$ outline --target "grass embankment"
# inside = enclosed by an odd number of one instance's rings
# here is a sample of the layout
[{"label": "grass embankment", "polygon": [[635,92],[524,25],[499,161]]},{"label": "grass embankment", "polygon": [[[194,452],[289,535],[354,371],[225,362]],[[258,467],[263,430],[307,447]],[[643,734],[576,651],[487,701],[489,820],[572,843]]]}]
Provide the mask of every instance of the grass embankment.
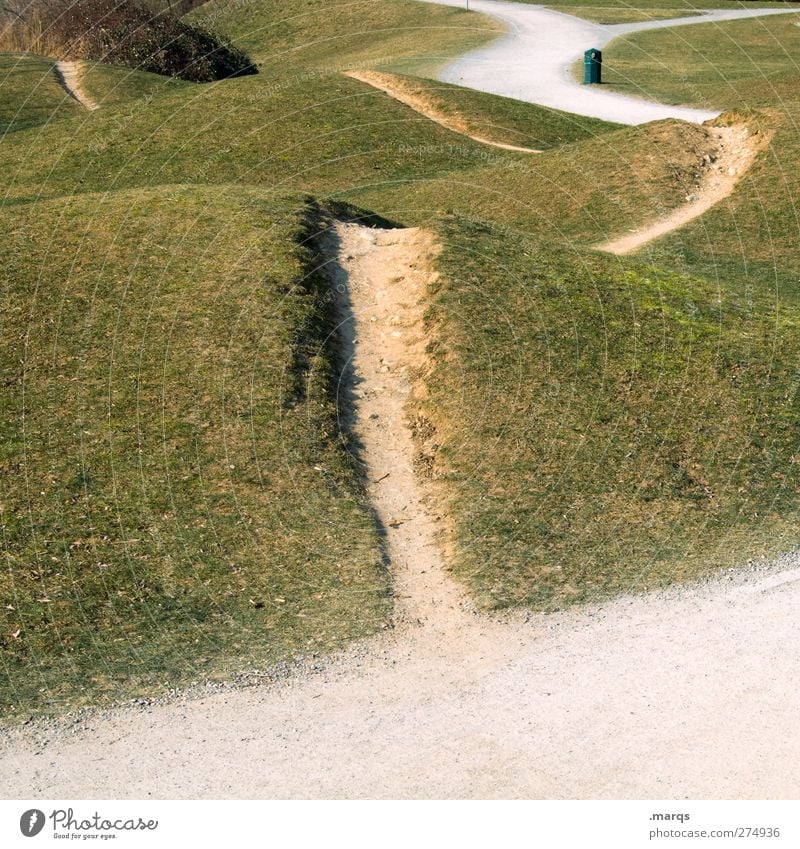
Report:
[{"label": "grass embankment", "polygon": [[741,21],[716,23],[634,34],[617,40],[604,50],[603,82],[616,90],[647,97],[663,102],[692,105],[711,109],[747,111],[768,104],[777,106],[792,89],[785,84],[787,76],[795,77],[800,69],[795,58],[800,47],[800,7],[797,15],[780,15]]},{"label": "grass embankment", "polygon": [[[39,56],[0,53],[0,135],[41,126],[62,118],[87,118],[86,111],[75,99],[68,95],[56,76],[54,60]],[[154,74],[101,64],[86,62],[82,85],[94,101],[103,106],[128,103],[131,109],[139,109],[150,98],[160,93],[187,85],[179,81]],[[54,129],[54,137],[64,132],[66,126],[74,126],[77,133],[75,144],[82,145],[84,141],[82,137],[83,127],[78,124],[60,126]],[[9,149],[8,157],[18,154],[21,145]],[[39,138],[34,134],[27,138]]]},{"label": "grass embankment", "polygon": [[[604,133],[535,157],[518,154],[511,158],[500,151],[483,152],[473,168],[440,176],[432,175],[412,186],[387,183],[349,192],[351,197],[363,207],[376,208],[400,220],[426,225],[443,211],[495,222],[520,234],[530,234],[572,245],[590,245],[623,233],[684,203],[702,173],[702,157],[707,148],[705,130],[676,121],[666,121]],[[453,160],[476,160],[477,155],[470,150],[453,150]]]},{"label": "grass embankment", "polygon": [[126,103],[133,109],[140,109],[151,98],[163,93],[180,90],[188,94],[191,89],[191,84],[170,77],[143,71],[133,71],[127,68],[86,61],[83,65],[82,87],[97,104],[104,107]]},{"label": "grass embankment", "polygon": [[[720,281],[721,286],[733,277],[760,289],[778,286],[778,294],[794,291],[800,267],[800,229],[796,213],[796,199],[800,193],[800,177],[795,166],[800,152],[797,123],[800,112],[800,71],[795,56],[800,43],[800,32],[794,16],[778,16],[769,18],[685,28],[678,33],[643,33],[617,43],[608,52],[611,63],[627,66],[626,74],[650,96],[698,104],[711,103],[717,108],[728,109],[776,131],[770,149],[762,155],[731,197],[698,220],[640,252],[660,264],[688,270]],[[674,56],[666,66],[654,63],[653,56]]]},{"label": "grass embankment", "polygon": [[[543,107],[534,107],[523,102],[445,83],[402,74],[381,72],[364,81],[378,88],[388,86],[392,93],[410,99],[404,102],[422,113],[420,120],[425,120],[425,115],[433,115],[448,127],[462,134],[474,136],[496,143],[545,150],[593,137],[617,128],[618,125]],[[376,91],[376,96],[391,96],[381,91]]]},{"label": "grass embankment", "polygon": [[536,240],[511,237],[501,230],[455,219],[443,225],[442,281],[429,312],[434,365],[423,413],[437,432],[419,426],[427,441],[420,449],[443,486],[454,531],[453,568],[486,606],[526,604],[545,609],[693,577],[795,544],[800,473],[797,458],[798,407],[796,365],[800,344],[800,305],[794,297],[777,308],[772,294],[685,277],[584,252],[577,255]]},{"label": "grass embankment", "polygon": [[376,533],[349,455],[340,446],[331,387],[330,305],[325,284],[308,274],[302,243],[307,225],[302,210],[266,204],[259,195],[239,190],[174,188],[167,191],[129,192],[14,208],[0,217],[5,312],[1,350],[3,375],[2,518],[6,567],[0,576],[3,713],[17,716],[70,703],[101,702],[191,680],[230,674],[303,652],[325,650],[380,627],[390,606]]},{"label": "grass embankment", "polygon": [[187,16],[189,20],[212,27],[243,48],[265,74],[284,79],[298,73],[328,75],[352,67],[374,67],[397,72],[432,76],[443,63],[502,34],[503,27],[494,20],[463,8],[421,4],[415,0],[360,0],[332,5],[318,0],[303,0],[292,4],[291,10],[280,0],[260,0],[256,3],[243,4],[234,0],[213,0]]},{"label": "grass embankment", "polygon": [[54,62],[44,57],[0,54],[0,135],[41,125],[57,118],[78,116],[84,111],[76,101],[69,97],[59,84],[54,73]]}]

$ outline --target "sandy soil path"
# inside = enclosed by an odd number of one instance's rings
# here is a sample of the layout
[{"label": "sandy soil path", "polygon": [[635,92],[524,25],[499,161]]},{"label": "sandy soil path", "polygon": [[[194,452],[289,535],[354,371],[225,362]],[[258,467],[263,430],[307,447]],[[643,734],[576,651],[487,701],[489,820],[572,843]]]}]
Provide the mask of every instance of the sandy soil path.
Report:
[{"label": "sandy soil path", "polygon": [[[502,0],[470,0],[470,9],[492,16],[506,25],[507,33],[487,46],[468,53],[444,67],[437,77],[443,81],[587,116],[595,117],[624,124],[639,124],[671,117],[701,123],[716,116],[716,112],[663,104],[606,90],[599,86],[583,86],[572,78],[570,67],[590,48],[602,48],[615,38],[646,30],[734,20],[767,15],[796,12],[796,9],[739,9],[709,10],[693,17],[612,25],[601,25],[539,6]],[[448,5],[463,6],[463,0],[423,0]]]},{"label": "sandy soil path", "polygon": [[372,505],[384,534],[395,591],[395,624],[425,624],[444,634],[458,628],[469,605],[465,595],[448,576],[437,543],[437,517],[431,494],[423,492],[414,470],[415,447],[407,415],[408,402],[427,365],[426,342],[423,325],[424,297],[433,277],[432,264],[438,249],[432,233],[417,228],[386,230],[336,222],[331,225],[325,239],[329,275],[336,295],[339,314],[338,340],[344,359],[339,393],[340,427],[355,432]]},{"label": "sandy soil path", "polygon": [[428,99],[403,84],[396,75],[368,70],[354,70],[345,72],[347,76],[369,84],[409,107],[420,114],[452,131],[465,136],[477,142],[506,150],[533,154],[542,152],[541,150],[495,141],[484,136],[471,133],[466,122],[456,116],[444,114]]},{"label": "sandy soil path", "polygon": [[84,64],[80,61],[61,60],[56,63],[55,71],[59,81],[68,94],[88,110],[93,111],[97,109],[98,105],[84,90],[82,86],[84,71]]},{"label": "sandy soil path", "polygon": [[692,221],[732,194],[738,182],[750,169],[760,151],[767,147],[772,137],[772,133],[762,132],[754,136],[745,126],[738,125],[729,127],[709,127],[709,134],[715,144],[714,152],[708,155],[711,160],[699,185],[685,203],[664,217],[649,223],[621,237],[610,240],[598,246],[599,250],[618,255],[627,255]]},{"label": "sandy soil path", "polygon": [[148,703],[14,729],[0,739],[0,794],[7,798],[449,798],[796,798],[800,791],[800,734],[798,730],[800,663],[800,557],[794,555],[764,567],[732,572],[715,581],[553,615],[482,616],[475,613],[450,578],[438,552],[435,507],[413,476],[413,447],[403,411],[425,366],[421,303],[436,245],[421,229],[384,231],[339,224],[326,236],[331,277],[340,290],[341,341],[346,361],[340,395],[347,407],[342,424],[355,430],[380,520],[385,527],[398,604],[398,621],[391,631],[270,685],[240,689],[218,687]]}]

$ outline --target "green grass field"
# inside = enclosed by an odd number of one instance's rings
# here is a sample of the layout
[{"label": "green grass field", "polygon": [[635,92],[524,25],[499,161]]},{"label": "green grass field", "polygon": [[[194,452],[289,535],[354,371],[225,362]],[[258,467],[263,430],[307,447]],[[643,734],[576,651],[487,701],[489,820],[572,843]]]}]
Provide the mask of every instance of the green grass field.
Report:
[{"label": "green grass field", "polygon": [[791,83],[800,70],[796,56],[800,47],[800,7],[797,15],[781,15],[752,20],[718,23],[636,34],[616,40],[604,50],[604,82],[615,89],[665,102],[687,104],[716,109],[745,111],[769,106],[780,107],[789,98],[796,101],[796,88]]},{"label": "green grass field", "polygon": [[[336,423],[330,305],[308,238],[322,209],[344,201],[403,225],[425,224],[442,236],[441,279],[429,311],[433,372],[424,414],[442,439],[432,470],[448,505],[455,546],[454,571],[484,607],[523,604],[545,609],[703,574],[797,543],[798,484],[793,446],[797,429],[795,168],[798,76],[791,54],[797,30],[769,21],[782,52],[757,54],[765,70],[733,81],[749,98],[750,118],[775,131],[775,142],[731,200],[629,261],[598,255],[591,246],[678,206],[692,189],[703,149],[703,131],[673,121],[625,129],[420,79],[421,91],[499,140],[548,149],[536,157],[489,148],[443,128],[340,70],[361,66],[424,75],[449,55],[497,36],[496,26],[465,10],[385,0],[338,4],[304,0],[288,14],[276,0],[210,3],[191,14],[225,32],[259,62],[260,75],[200,86],[103,66],[90,67],[85,86],[102,108],[86,114],[55,85],[49,60],[4,56],[0,109],[7,131],[0,147],[6,197],[0,215],[4,267],[2,517],[7,568],[0,579],[0,701],[6,718],[153,693],[193,680],[224,677],[333,647],[386,626],[391,608],[391,584],[359,472]],[[657,83],[687,103],[680,86],[709,91],[705,65],[685,65]],[[683,30],[712,61],[725,50],[699,27]],[[643,90],[662,97],[639,58],[629,74]],[[632,42],[611,47],[610,62],[641,54]],[[741,39],[763,37],[752,21]]]},{"label": "green grass field", "polygon": [[53,69],[55,63],[51,60],[41,57],[6,54],[0,54],[0,137],[8,133],[41,125],[65,117],[80,116],[81,108],[64,90],[57,82]]},{"label": "green grass field", "polygon": [[[737,8],[745,10],[754,8],[754,4],[749,0],[689,0],[674,2],[670,0],[637,0],[633,3],[626,0],[612,0],[600,2],[596,0],[559,0],[558,4],[548,7],[562,12],[603,24],[617,24],[653,20],[660,20],[697,15],[708,9],[726,9]],[[789,2],[760,0],[757,5],[761,8],[781,8],[792,7]],[[534,0],[522,0],[522,2],[534,2]]]},{"label": "green grass field", "polygon": [[333,400],[330,303],[321,281],[309,275],[301,243],[313,223],[297,198],[270,204],[259,194],[236,189],[176,187],[116,192],[11,208],[1,216],[4,282],[3,374],[3,534],[7,568],[0,579],[5,711],[112,698],[282,660],[296,652],[320,651],[380,627],[390,606],[377,533],[349,456],[340,444]]},{"label": "green grass field", "polygon": [[635,591],[741,564],[744,557],[775,553],[796,544],[798,495],[797,436],[800,419],[796,374],[800,304],[794,293],[776,305],[774,292],[694,278],[509,234],[504,228],[455,217],[438,227],[446,248],[441,261],[443,280],[429,313],[435,366],[429,381],[431,395],[421,412],[435,428],[439,447],[433,467],[455,519],[453,568],[486,606],[524,604],[549,609],[622,592]]},{"label": "green grass field", "polygon": [[608,50],[611,63],[628,63],[627,73],[646,94],[667,100],[711,105],[747,116],[776,133],[769,150],[761,157],[732,198],[709,211],[705,216],[640,252],[642,256],[664,265],[700,274],[723,285],[731,278],[760,289],[767,288],[780,298],[793,294],[800,267],[796,202],[800,186],[795,165],[800,149],[796,126],[800,107],[799,89],[800,68],[795,57],[800,38],[796,16],[779,16],[760,20],[685,28],[681,35],[681,61],[655,74],[644,56],[678,49],[671,33],[642,33],[628,44],[620,43]]}]

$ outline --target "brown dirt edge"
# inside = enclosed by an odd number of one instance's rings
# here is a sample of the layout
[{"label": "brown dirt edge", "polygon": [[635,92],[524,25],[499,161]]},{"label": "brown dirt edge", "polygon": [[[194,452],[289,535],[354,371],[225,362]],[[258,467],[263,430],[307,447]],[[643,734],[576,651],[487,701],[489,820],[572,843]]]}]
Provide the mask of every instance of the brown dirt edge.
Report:
[{"label": "brown dirt edge", "polygon": [[597,245],[597,250],[621,256],[630,254],[642,247],[698,218],[714,206],[731,195],[739,181],[748,173],[759,153],[767,147],[773,138],[774,132],[750,127],[743,122],[726,126],[719,125],[705,127],[708,140],[708,150],[703,157],[703,172],[699,184],[687,197],[687,202],[666,215],[647,224],[627,234]]},{"label": "brown dirt edge", "polygon": [[367,84],[381,91],[427,118],[451,131],[469,138],[479,143],[510,151],[532,154],[541,154],[542,150],[513,145],[493,140],[471,132],[466,121],[458,116],[443,114],[424,93],[414,90],[407,82],[392,74],[368,70],[351,70],[343,72],[347,76]]},{"label": "brown dirt edge", "polygon": [[94,111],[100,107],[82,88],[82,82],[85,70],[83,62],[70,60],[60,60],[56,64],[54,69],[60,85],[64,88],[68,95],[74,99],[89,111]]},{"label": "brown dirt edge", "polygon": [[422,228],[382,228],[332,218],[318,241],[333,293],[338,326],[335,341],[341,363],[339,424],[354,436],[368,494],[385,547],[395,602],[393,625],[435,628],[442,640],[457,639],[467,617],[474,612],[472,602],[452,578],[441,548],[442,512],[434,494],[419,474],[415,408],[424,375],[430,370],[424,314],[430,285],[436,280],[435,260],[441,248],[434,234]]}]

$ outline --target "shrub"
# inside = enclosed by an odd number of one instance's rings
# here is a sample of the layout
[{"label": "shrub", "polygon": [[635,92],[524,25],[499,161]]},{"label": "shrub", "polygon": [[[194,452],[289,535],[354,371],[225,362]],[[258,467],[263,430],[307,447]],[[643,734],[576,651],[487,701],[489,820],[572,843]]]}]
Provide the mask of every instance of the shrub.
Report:
[{"label": "shrub", "polygon": [[16,49],[21,48],[69,59],[87,59],[121,65],[192,81],[203,82],[256,73],[256,68],[243,52],[209,31],[180,19],[169,8],[157,9],[139,0],[48,0],[36,6],[21,19],[14,20],[6,28],[5,43]]}]

